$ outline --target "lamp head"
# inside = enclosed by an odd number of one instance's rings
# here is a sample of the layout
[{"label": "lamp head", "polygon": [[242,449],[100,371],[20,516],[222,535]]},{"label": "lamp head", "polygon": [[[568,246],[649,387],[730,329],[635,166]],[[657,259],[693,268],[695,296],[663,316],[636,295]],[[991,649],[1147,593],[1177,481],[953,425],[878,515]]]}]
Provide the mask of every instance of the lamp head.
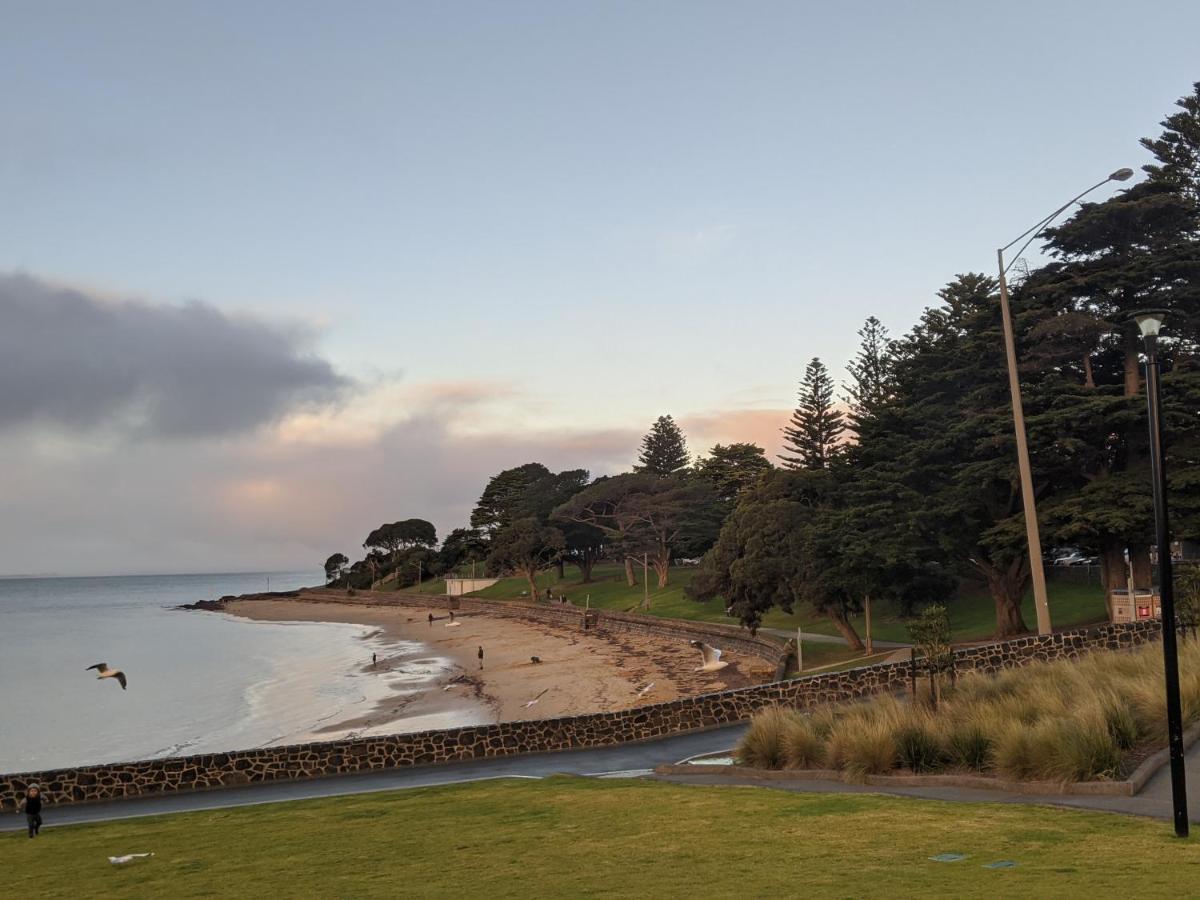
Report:
[{"label": "lamp head", "polygon": [[1159,333],[1162,323],[1166,315],[1166,309],[1147,309],[1134,312],[1131,317],[1137,324],[1143,338],[1156,338]]},{"label": "lamp head", "polygon": [[1132,177],[1134,173],[1132,169],[1128,168],[1122,168],[1117,170],[1110,175],[1108,180],[1115,181],[1125,181]]}]

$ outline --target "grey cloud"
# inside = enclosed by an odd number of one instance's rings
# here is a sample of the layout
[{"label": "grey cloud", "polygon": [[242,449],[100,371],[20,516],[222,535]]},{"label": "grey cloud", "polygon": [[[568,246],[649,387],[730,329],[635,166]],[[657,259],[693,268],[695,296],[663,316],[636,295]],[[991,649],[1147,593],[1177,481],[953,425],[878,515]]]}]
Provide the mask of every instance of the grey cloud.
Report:
[{"label": "grey cloud", "polygon": [[147,434],[175,437],[223,435],[250,430],[298,408],[335,402],[352,384],[328,363],[306,350],[306,334],[249,317],[231,316],[208,304],[194,301],[179,305],[108,301],[77,289],[59,287],[25,275],[0,275],[0,430],[24,424],[48,423],[80,431],[112,426]]}]

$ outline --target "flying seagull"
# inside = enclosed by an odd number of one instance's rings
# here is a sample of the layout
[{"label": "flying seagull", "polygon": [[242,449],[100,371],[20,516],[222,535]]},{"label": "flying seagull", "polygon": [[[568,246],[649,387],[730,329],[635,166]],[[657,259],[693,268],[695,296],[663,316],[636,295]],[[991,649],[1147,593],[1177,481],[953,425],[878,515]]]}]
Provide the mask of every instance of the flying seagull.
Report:
[{"label": "flying seagull", "polygon": [[123,671],[111,669],[106,662],[103,662],[87,667],[87,670],[98,670],[98,679],[113,678],[117,679],[123,690],[126,689],[127,681],[126,677]]},{"label": "flying seagull", "polygon": [[654,686],[655,682],[649,682],[637,692],[637,697],[640,698],[649,692]]},{"label": "flying seagull", "polygon": [[711,646],[702,641],[696,640],[691,640],[690,644],[701,651],[703,662],[703,666],[693,671],[704,672],[713,672],[724,668],[730,664],[721,660],[722,651]]},{"label": "flying seagull", "polygon": [[540,698],[546,693],[548,692],[549,688],[544,689],[531,700],[524,704],[524,708],[528,709],[537,703]]}]

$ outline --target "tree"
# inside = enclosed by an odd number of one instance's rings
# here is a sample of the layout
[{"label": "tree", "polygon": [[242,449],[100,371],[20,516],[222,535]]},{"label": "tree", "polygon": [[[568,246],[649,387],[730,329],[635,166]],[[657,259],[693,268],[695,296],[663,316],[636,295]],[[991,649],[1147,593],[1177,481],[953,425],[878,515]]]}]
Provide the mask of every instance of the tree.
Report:
[{"label": "tree", "polygon": [[791,614],[796,604],[807,602],[830,618],[851,648],[861,650],[863,645],[849,618],[861,608],[857,589],[843,579],[848,570],[838,558],[837,530],[830,525],[840,506],[839,487],[833,474],[826,470],[774,470],[751,488],[721,529],[720,535],[685,592],[694,599],[706,600],[721,596],[745,626],[756,630],[766,612],[776,606]]},{"label": "tree", "polygon": [[676,549],[682,546],[702,549],[716,538],[720,523],[715,492],[707,482],[642,473],[634,473],[598,480],[554,511],[553,519],[592,527],[601,532],[609,544],[627,559],[646,554],[657,575],[659,589],[667,585],[670,562]]},{"label": "tree", "polygon": [[707,457],[698,459],[695,465],[695,475],[711,482],[720,501],[732,502],[757,481],[762,474],[772,469],[772,465],[766,457],[764,449],[752,443],[733,443],[728,445],[717,444],[712,447]]},{"label": "tree", "polygon": [[522,518],[496,532],[491,540],[488,561],[490,567],[527,578],[531,598],[536,598],[538,591],[536,581],[537,574],[555,562],[565,549],[565,541],[561,532],[556,528],[544,525],[533,518]]},{"label": "tree", "polygon": [[635,468],[635,472],[665,476],[680,473],[688,467],[689,457],[684,436],[681,430],[670,415],[659,416],[653,424],[649,433],[643,438],[641,452],[639,456],[640,465]]},{"label": "tree", "polygon": [[464,563],[468,564],[485,560],[488,553],[488,543],[477,529],[465,528],[458,528],[451,531],[446,537],[439,552],[439,559],[443,571],[452,571]]},{"label": "tree", "polygon": [[[1030,578],[1001,332],[993,279],[978,274],[961,275],[938,293],[940,304],[926,310],[912,331],[895,344],[892,383],[894,395],[874,416],[861,422],[857,443],[848,453],[855,472],[854,491],[864,492],[881,513],[862,525],[862,540],[882,546],[900,540],[900,551],[891,555],[916,573],[935,563],[976,572],[986,581],[996,609],[996,637],[1026,633],[1020,602]],[[1047,484],[1045,462],[1034,453],[1034,484]]]},{"label": "tree", "polygon": [[852,380],[847,387],[846,402],[849,410],[847,421],[848,428],[857,433],[863,421],[879,413],[892,395],[892,371],[894,359],[894,349],[886,328],[876,317],[870,316],[859,331],[860,347],[854,359],[846,366]]},{"label": "tree", "polygon": [[492,477],[488,482],[471,515],[470,527],[481,530],[484,534],[490,534],[512,523],[517,516],[516,508],[528,487],[540,479],[550,475],[550,471],[543,464],[534,462],[505,470]]},{"label": "tree", "polygon": [[325,562],[324,570],[327,583],[333,583],[341,577],[345,568],[349,563],[349,559],[341,552],[332,554]]},{"label": "tree", "polygon": [[819,358],[813,358],[808,365],[800,388],[798,405],[793,414],[790,426],[783,429],[786,453],[779,455],[787,469],[821,469],[827,467],[836,453],[839,439],[845,429],[843,414],[833,406],[833,383],[824,365]]},{"label": "tree", "polygon": [[417,546],[426,547],[434,547],[437,543],[436,529],[428,520],[413,518],[394,523],[393,528],[397,542],[401,548],[408,548]]},{"label": "tree", "polygon": [[1056,260],[1031,276],[1014,298],[1029,349],[1027,357],[1039,370],[1040,390],[1034,393],[1029,435],[1046,460],[1054,463],[1053,492],[1041,506],[1056,538],[1086,547],[1099,555],[1106,588],[1125,584],[1127,553],[1137,586],[1149,587],[1152,577],[1149,554],[1151,514],[1148,491],[1148,451],[1140,361],[1141,341],[1129,319],[1133,310],[1153,306],[1169,308],[1170,333],[1164,338],[1164,408],[1169,404],[1171,503],[1184,527],[1200,527],[1191,464],[1200,454],[1200,424],[1189,412],[1200,389],[1194,361],[1200,341],[1200,212],[1197,208],[1196,160],[1200,154],[1200,89],[1177,103],[1181,111],[1165,119],[1163,136],[1141,142],[1159,161],[1143,168],[1151,177],[1103,202],[1084,204],[1069,220],[1048,232],[1048,248]]}]

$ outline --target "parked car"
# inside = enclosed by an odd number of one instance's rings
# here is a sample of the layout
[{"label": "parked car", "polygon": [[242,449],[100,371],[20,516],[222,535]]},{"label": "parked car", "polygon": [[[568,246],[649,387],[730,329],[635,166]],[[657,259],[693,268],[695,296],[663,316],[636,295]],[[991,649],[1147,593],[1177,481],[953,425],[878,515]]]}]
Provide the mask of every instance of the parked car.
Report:
[{"label": "parked car", "polygon": [[1053,566],[1071,566],[1088,564],[1088,558],[1076,550],[1066,555],[1055,558],[1053,561]]}]

